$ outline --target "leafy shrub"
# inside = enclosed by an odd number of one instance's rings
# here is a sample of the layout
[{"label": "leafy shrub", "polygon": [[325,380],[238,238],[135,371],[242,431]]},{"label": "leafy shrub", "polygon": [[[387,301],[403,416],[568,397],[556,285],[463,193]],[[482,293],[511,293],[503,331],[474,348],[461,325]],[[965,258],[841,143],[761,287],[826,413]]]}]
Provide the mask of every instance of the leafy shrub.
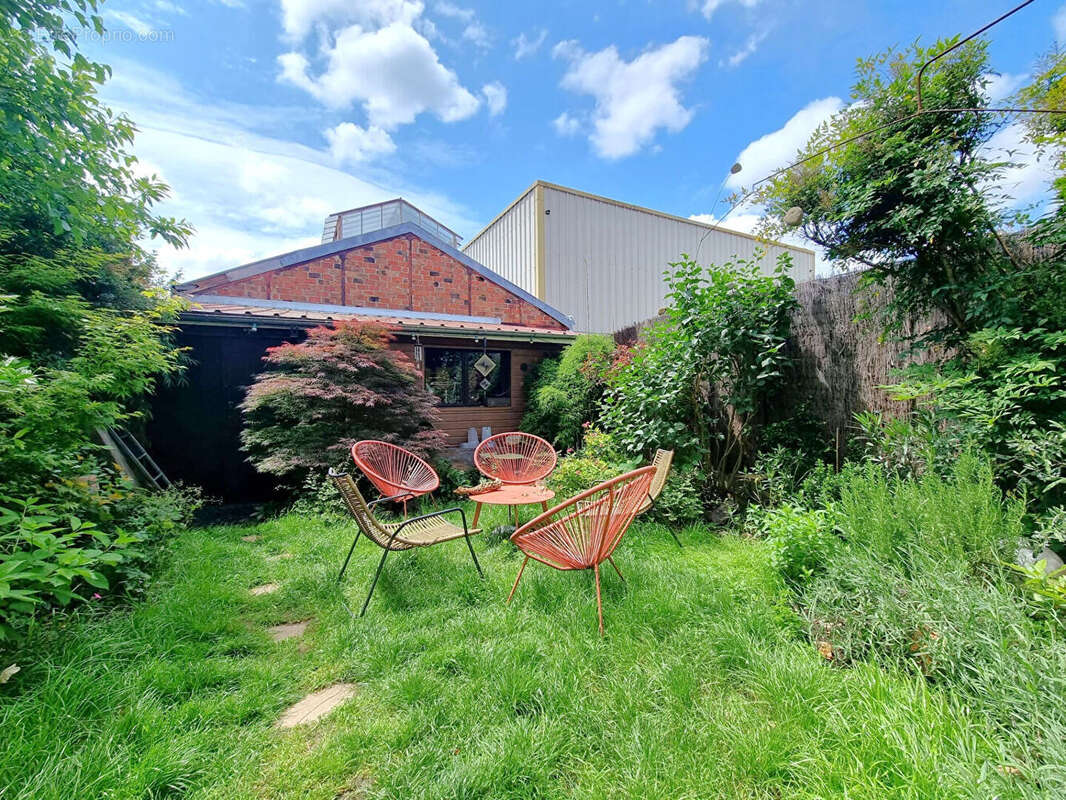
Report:
[{"label": "leafy shrub", "polygon": [[991,455],[999,484],[1007,490],[1024,491],[1039,508],[1066,502],[1066,375],[1066,331],[986,329],[971,335],[964,354],[940,366],[926,365],[910,369],[906,381],[888,388],[895,399],[924,403],[928,413],[912,417],[913,438],[930,446],[945,439],[945,432],[955,439],[974,444]]},{"label": "leafy shrub", "polygon": [[[61,503],[0,496],[0,641],[16,638],[37,609],[103,598],[102,593],[140,590],[147,576],[144,568],[160,541],[188,522],[200,502],[199,492],[176,487],[160,493],[129,490],[114,484],[92,490],[93,500],[81,503],[71,501],[78,490],[72,488]],[[97,519],[85,519],[70,511],[86,507]]]},{"label": "leafy shrub", "polygon": [[258,470],[303,482],[310,472],[325,473],[329,467],[345,463],[350,446],[361,439],[376,439],[398,444],[424,456],[442,448],[445,434],[434,430],[436,398],[421,387],[420,377],[412,362],[402,353],[389,349],[390,335],[380,326],[345,321],[332,328],[321,327],[311,330],[304,342],[271,348],[264,360],[267,369],[256,377],[240,407],[245,417],[241,444]]},{"label": "leafy shrub", "polygon": [[555,469],[547,480],[547,486],[556,493],[556,499],[560,502],[565,499],[584,491],[625,471],[622,465],[606,461],[600,458],[589,457],[580,452],[560,459]]},{"label": "leafy shrub", "polygon": [[460,487],[477,485],[484,479],[474,467],[461,468],[442,458],[437,458],[431,462],[440,479],[440,488],[435,494],[445,502],[451,503],[455,498],[455,490]]},{"label": "leafy shrub", "polygon": [[832,557],[839,542],[833,530],[833,515],[831,511],[822,509],[806,510],[790,505],[783,505],[766,512],[764,519],[765,529],[771,548],[771,559],[774,566],[786,580],[796,584],[810,580],[814,575],[824,570]]},{"label": "leafy shrub", "polygon": [[605,375],[611,363],[611,357],[615,347],[611,337],[597,334],[585,334],[578,337],[564,349],[559,358],[544,362],[537,368],[527,386],[527,411],[522,424],[523,429],[536,433],[560,448],[576,447],[580,444],[584,425],[595,420],[599,402],[605,387]]},{"label": "leafy shrub", "polygon": [[650,519],[673,527],[683,527],[699,521],[704,517],[704,505],[702,496],[703,478],[697,468],[674,466],[671,471],[660,495],[651,509],[647,512]]},{"label": "leafy shrub", "polygon": [[794,283],[787,273],[791,262],[785,254],[772,275],[761,275],[757,256],[748,260],[735,260],[708,270],[686,257],[672,265],[667,274],[669,303],[665,321],[648,329],[627,363],[622,362],[609,374],[610,388],[604,398],[603,426],[614,434],[619,446],[630,456],[646,456],[657,446],[675,450],[681,463],[701,462],[712,489],[718,494],[737,494],[738,476],[755,452],[754,423],[771,393],[781,385],[789,359],[785,346],[791,323]]}]

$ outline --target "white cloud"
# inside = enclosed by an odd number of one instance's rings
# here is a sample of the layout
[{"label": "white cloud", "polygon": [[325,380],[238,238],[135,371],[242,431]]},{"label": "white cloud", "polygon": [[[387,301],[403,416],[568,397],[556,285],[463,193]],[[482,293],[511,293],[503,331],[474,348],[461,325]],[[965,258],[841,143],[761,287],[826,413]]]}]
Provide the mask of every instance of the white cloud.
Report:
[{"label": "white cloud", "polygon": [[733,68],[738,66],[749,57],[755,53],[759,46],[765,39],[770,31],[762,31],[751,35],[746,41],[743,47],[723,62],[723,65]]},{"label": "white cloud", "polygon": [[1011,95],[1029,79],[1029,74],[998,73],[990,75],[984,90],[986,95],[992,103],[996,103],[1005,99]]},{"label": "white cloud", "polygon": [[1061,45],[1066,45],[1066,3],[1056,12],[1052,20],[1052,24],[1055,36],[1056,42]]},{"label": "white cloud", "polygon": [[552,124],[559,135],[566,136],[571,136],[577,134],[581,128],[581,122],[576,118],[566,112],[562,112],[558,117],[554,119]]},{"label": "white cloud", "polygon": [[623,61],[614,45],[595,53],[586,53],[573,41],[559,42],[552,53],[571,62],[561,84],[565,89],[593,96],[596,102],[590,141],[598,155],[609,160],[632,155],[650,142],[660,128],[676,133],[686,127],[692,116],[692,111],[682,105],[678,84],[696,70],[706,59],[708,42],[704,37],[681,36],[676,41],[645,51],[630,62]]},{"label": "white cloud", "polygon": [[455,72],[443,65],[430,43],[407,22],[397,21],[376,30],[368,30],[358,25],[352,25],[337,32],[332,43],[321,48],[328,66],[319,75],[312,75],[309,59],[302,53],[294,51],[283,54],[277,59],[281,67],[280,79],[305,90],[331,108],[347,108],[357,101],[362,104],[370,125],[390,130],[413,121],[419,113],[430,111],[446,122],[461,120],[475,114],[480,104],[478,98],[461,85]]},{"label": "white cloud", "polygon": [[349,0],[281,0],[282,20],[284,31],[292,40],[301,41],[317,24],[339,26],[350,24],[373,27],[382,27],[395,23],[410,25],[420,16],[424,8],[422,3],[409,0],[360,0],[356,2]]},{"label": "white cloud", "polygon": [[483,49],[487,49],[491,42],[487,29],[477,20],[475,11],[469,8],[461,7],[446,0],[435,4],[435,11],[440,15],[457,20],[464,25],[461,35],[463,39]]},{"label": "white cloud", "polygon": [[476,46],[486,50],[491,45],[491,39],[486,28],[479,22],[476,21],[466,25],[462,33],[462,37]]},{"label": "white cloud", "polygon": [[743,149],[737,159],[743,168],[742,172],[729,175],[726,185],[732,188],[750,185],[776,170],[789,164],[819,125],[845,106],[839,97],[828,97],[811,102],[787,121],[783,127],[752,142]]},{"label": "white cloud", "polygon": [[512,44],[514,47],[514,56],[515,60],[520,60],[533,55],[540,49],[546,39],[548,32],[546,28],[542,28],[534,35],[527,36],[525,32],[521,32],[518,37],[512,40]]},{"label": "white cloud", "polygon": [[326,131],[325,135],[330,147],[330,151],[337,163],[356,163],[366,161],[376,156],[390,154],[396,150],[396,146],[389,133],[378,127],[363,128],[351,122],[344,122],[331,129]]},{"label": "white cloud", "polygon": [[496,116],[502,113],[506,108],[508,96],[506,87],[497,81],[482,86],[482,91],[490,116]]},{"label": "white cloud", "polygon": [[436,3],[435,8],[438,13],[444,16],[455,18],[468,23],[474,19],[475,13],[473,9],[459,7],[455,3],[444,1]]},{"label": "white cloud", "polygon": [[996,133],[985,147],[985,155],[995,160],[1012,162],[1016,165],[1006,169],[994,185],[986,187],[989,192],[1000,195],[996,200],[1009,207],[1021,207],[1046,200],[1050,196],[1051,184],[1057,174],[1054,169],[1055,153],[1046,153],[1040,158],[1035,146],[1026,140],[1027,131],[1023,123],[1015,122]]},{"label": "white cloud", "polygon": [[701,12],[706,19],[710,20],[713,15],[718,8],[731,2],[734,2],[743,7],[748,8],[754,8],[762,0],[704,0],[701,5]]},{"label": "white cloud", "polygon": [[113,11],[109,10],[105,12],[105,17],[115,20],[115,22],[141,36],[148,36],[153,30],[150,24],[130,13],[121,11]]},{"label": "white cloud", "polygon": [[[188,279],[320,241],[324,216],[334,211],[403,196],[456,231],[473,231],[479,227],[473,215],[444,196],[411,185],[402,177],[360,164],[361,174],[337,169],[331,153],[292,142],[257,134],[252,129],[274,130],[294,115],[308,115],[308,109],[213,105],[200,102],[167,75],[115,59],[113,79],[103,86],[102,97],[111,107],[130,114],[140,128],[134,148],[142,173],[156,173],[172,187],[171,195],[157,207],[160,213],[186,218],[197,228],[188,248],[179,250],[150,241],[149,248],[158,248],[160,265],[170,273],[181,270]],[[372,127],[363,138],[364,147],[376,140]]]}]

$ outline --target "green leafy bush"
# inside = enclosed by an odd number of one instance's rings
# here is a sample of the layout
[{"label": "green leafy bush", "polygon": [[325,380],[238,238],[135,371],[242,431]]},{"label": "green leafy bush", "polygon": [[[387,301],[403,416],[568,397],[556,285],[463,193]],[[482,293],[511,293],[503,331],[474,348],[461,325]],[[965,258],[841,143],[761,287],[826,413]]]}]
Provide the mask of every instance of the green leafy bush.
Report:
[{"label": "green leafy bush", "polygon": [[[991,455],[999,483],[1004,489],[1026,493],[1038,509],[1066,503],[1066,331],[987,329],[972,335],[964,354],[940,366],[929,365],[911,369],[905,382],[887,388],[895,399],[922,402],[928,410],[910,419],[911,439],[927,454],[914,457],[929,459],[928,453],[938,451],[943,457],[955,458],[950,449],[936,444],[949,439],[970,444]],[[902,429],[906,422],[892,423]]]},{"label": "green leafy bush", "polygon": [[[988,460],[964,452],[947,475],[929,469],[918,477],[896,474],[875,463],[848,464],[827,493],[837,497],[828,510],[805,511],[791,507],[764,513],[777,567],[789,578],[812,639],[824,657],[841,666],[867,659],[880,665],[907,668],[956,696],[973,714],[1009,761],[1052,794],[1066,785],[1066,738],[1066,705],[1059,701],[1066,689],[1066,650],[1061,644],[1062,614],[1051,597],[1035,603],[1026,593],[1049,587],[1023,583],[1021,592],[1012,582],[1012,571],[1003,567],[1025,536],[1024,505],[1019,499],[1002,497]],[[839,534],[825,545],[822,538],[830,520]]]},{"label": "green leafy bush", "polygon": [[661,494],[647,514],[649,519],[674,527],[683,527],[701,521],[704,516],[704,504],[702,494],[704,479],[698,468],[675,466],[671,470]]},{"label": "green leafy bush", "polygon": [[558,359],[545,360],[538,365],[527,385],[527,411],[522,423],[522,429],[538,434],[560,448],[575,448],[580,445],[584,425],[596,420],[599,402],[605,387],[605,378],[615,346],[611,337],[597,334],[582,334],[565,348]]},{"label": "green leafy bush", "polygon": [[547,486],[556,493],[556,499],[560,501],[584,491],[625,471],[623,466],[600,458],[590,457],[580,452],[560,459],[555,469],[547,480]]},{"label": "green leafy bush", "polygon": [[760,273],[759,254],[749,260],[738,259],[708,270],[685,256],[668,270],[669,302],[665,321],[649,329],[628,360],[609,373],[610,388],[604,398],[603,424],[629,456],[647,456],[657,447],[673,449],[681,463],[701,463],[710,486],[719,495],[736,495],[739,488],[738,476],[749,463],[756,447],[755,422],[771,393],[781,386],[790,360],[785,348],[795,302],[788,255],[782,256],[772,276]]},{"label": "green leafy bush", "polygon": [[187,505],[181,492],[155,494],[132,490],[114,475],[108,452],[96,441],[96,430],[135,422],[157,381],[180,373],[182,354],[173,344],[169,323],[183,304],[161,289],[162,275],[144,242],[157,237],[178,248],[184,245],[191,226],[156,214],[153,208],[168,192],[155,176],[147,177],[131,153],[135,130],[131,120],[104,107],[95,93],[110,71],[78,53],[74,27],[103,31],[95,2],[76,0],[55,4],[32,1],[0,6],[0,96],[5,97],[0,143],[4,164],[0,174],[0,571],[0,635],[11,636],[26,624],[34,610],[74,602],[90,594],[132,590],[142,579],[155,543],[185,519]]},{"label": "green leafy bush", "polygon": [[[200,502],[199,492],[178,487],[162,492],[133,491],[114,482],[104,486],[71,486],[59,494],[62,500],[55,502],[0,496],[0,641],[16,638],[37,609],[103,599],[105,593],[135,592],[143,587],[148,562],[162,540],[188,522]],[[87,509],[95,519],[81,518],[70,510]],[[74,500],[79,494],[86,498],[81,503]]]},{"label": "green leafy bush", "polygon": [[822,509],[808,510],[789,505],[784,505],[767,511],[764,519],[766,532],[771,548],[771,559],[773,564],[786,580],[796,584],[810,580],[814,575],[824,570],[836,551],[839,540],[835,534],[832,510]]},{"label": "green leafy bush", "polygon": [[431,462],[440,479],[440,487],[435,494],[448,504],[455,499],[455,489],[462,487],[476,486],[483,480],[483,476],[473,467],[462,468],[443,458],[436,458]]}]

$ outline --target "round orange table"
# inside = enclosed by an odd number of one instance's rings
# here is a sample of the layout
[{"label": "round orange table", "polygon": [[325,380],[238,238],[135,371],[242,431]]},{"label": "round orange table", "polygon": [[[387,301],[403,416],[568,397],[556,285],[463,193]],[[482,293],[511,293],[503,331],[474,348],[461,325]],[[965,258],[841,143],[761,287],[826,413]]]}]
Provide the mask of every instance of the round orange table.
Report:
[{"label": "round orange table", "polygon": [[506,485],[492,491],[471,495],[469,499],[476,504],[473,520],[471,527],[476,528],[483,504],[501,505],[512,506],[514,510],[514,522],[517,530],[518,526],[518,507],[523,505],[540,503],[543,511],[548,511],[548,501],[555,497],[555,493],[546,487],[537,485]]}]

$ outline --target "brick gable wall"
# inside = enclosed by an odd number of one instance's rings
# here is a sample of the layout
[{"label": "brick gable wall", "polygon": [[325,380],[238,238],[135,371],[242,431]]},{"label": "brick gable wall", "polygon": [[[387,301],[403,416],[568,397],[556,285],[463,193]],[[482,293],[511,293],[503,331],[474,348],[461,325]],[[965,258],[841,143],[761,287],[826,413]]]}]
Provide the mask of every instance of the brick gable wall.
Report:
[{"label": "brick gable wall", "polygon": [[353,250],[205,289],[209,294],[294,302],[315,303],[476,316],[497,317],[504,323],[562,330],[566,327],[532,304],[476,272],[433,245],[410,233]]}]

